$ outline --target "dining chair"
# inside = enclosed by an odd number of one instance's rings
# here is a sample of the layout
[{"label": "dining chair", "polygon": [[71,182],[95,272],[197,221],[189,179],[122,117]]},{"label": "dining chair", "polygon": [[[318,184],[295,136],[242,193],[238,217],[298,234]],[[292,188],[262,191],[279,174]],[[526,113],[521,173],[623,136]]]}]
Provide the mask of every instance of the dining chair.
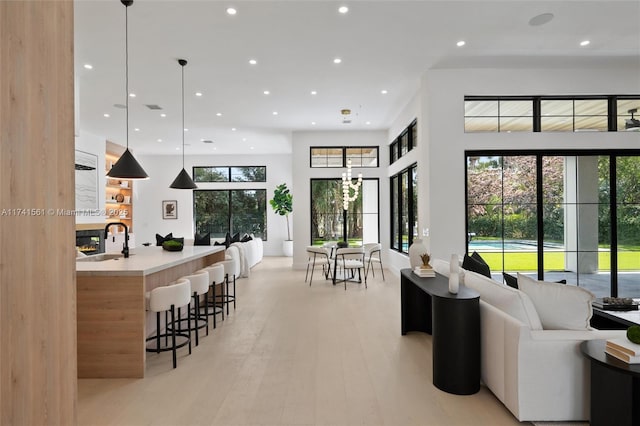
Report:
[{"label": "dining chair", "polygon": [[306,283],[309,273],[309,268],[311,268],[311,276],[309,280],[309,285],[310,287],[313,277],[314,271],[316,266],[322,266],[323,272],[326,280],[331,276],[331,260],[330,253],[329,249],[325,247],[315,246],[307,246],[306,250],[308,255],[307,270],[306,269],[305,281]]},{"label": "dining chair", "polygon": [[381,255],[381,243],[366,243],[363,245],[365,252],[365,261],[367,265],[365,276],[367,278],[370,268],[374,277],[375,277],[375,270],[371,268],[371,263],[378,263],[380,266],[381,273],[384,281],[385,280],[382,262]]},{"label": "dining chair", "polygon": [[[358,275],[358,282],[362,283],[362,273],[365,267],[365,251],[364,247],[354,247],[350,248],[338,248],[336,251],[336,256],[334,270],[334,285],[336,280],[336,272],[338,268],[342,269],[344,286],[346,291],[346,284],[349,279],[347,277],[347,272],[351,273],[351,279],[355,279],[355,272],[357,269]],[[367,288],[366,273],[365,275],[365,288]]]}]

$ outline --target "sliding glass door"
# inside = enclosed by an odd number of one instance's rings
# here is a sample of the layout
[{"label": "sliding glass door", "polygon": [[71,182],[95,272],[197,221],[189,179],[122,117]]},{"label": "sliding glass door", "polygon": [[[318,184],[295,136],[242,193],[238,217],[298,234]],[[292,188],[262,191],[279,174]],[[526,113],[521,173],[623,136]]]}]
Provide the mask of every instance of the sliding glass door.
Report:
[{"label": "sliding glass door", "polygon": [[496,278],[504,271],[509,273],[522,272],[549,281],[565,281],[588,289],[598,296],[638,297],[640,290],[640,155],[636,152],[621,151],[611,152],[605,151],[594,153],[515,152],[501,155],[467,152],[467,251],[478,251],[489,265]]}]

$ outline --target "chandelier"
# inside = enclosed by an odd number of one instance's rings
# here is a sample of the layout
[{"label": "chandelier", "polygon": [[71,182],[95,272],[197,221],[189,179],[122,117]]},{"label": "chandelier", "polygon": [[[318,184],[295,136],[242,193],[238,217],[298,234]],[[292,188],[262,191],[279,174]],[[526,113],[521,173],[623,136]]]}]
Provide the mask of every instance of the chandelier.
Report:
[{"label": "chandelier", "polygon": [[342,173],[343,204],[343,208],[345,211],[348,210],[349,203],[354,201],[358,198],[359,190],[362,184],[362,175],[360,172],[358,175],[358,179],[354,182],[352,179],[351,161],[350,158],[347,162],[347,171]]}]

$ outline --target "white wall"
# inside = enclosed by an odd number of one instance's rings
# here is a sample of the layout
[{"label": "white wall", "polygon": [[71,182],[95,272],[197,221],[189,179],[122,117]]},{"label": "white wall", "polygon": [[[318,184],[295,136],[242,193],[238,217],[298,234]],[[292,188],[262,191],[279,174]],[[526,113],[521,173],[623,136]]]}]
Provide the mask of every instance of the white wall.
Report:
[{"label": "white wall", "polygon": [[[165,235],[171,232],[174,236],[193,239],[195,232],[193,218],[193,191],[168,188],[182,167],[182,156],[160,156],[140,155],[136,157],[151,179],[134,183],[134,221],[133,225],[137,244],[148,242],[155,244],[155,233]],[[185,168],[191,176],[193,166],[267,166],[267,183],[197,183],[199,189],[267,189],[267,200],[272,198],[275,187],[285,181],[290,188],[293,183],[291,168],[291,155],[211,155],[207,156],[185,156]],[[286,239],[287,232],[285,219],[274,213],[272,208],[267,205],[267,239],[264,243],[264,256],[282,256],[282,240]],[[178,219],[166,220],[162,218],[162,200],[177,200],[178,212]],[[296,201],[294,197],[294,213]],[[290,215],[290,222],[294,216]]]},{"label": "white wall", "polygon": [[379,178],[380,192],[380,239],[383,246],[389,246],[389,217],[388,200],[389,188],[386,170],[389,161],[387,143],[387,131],[327,131],[325,132],[293,132],[293,175],[295,179],[292,189],[295,217],[293,223],[294,254],[293,261],[293,267],[297,269],[305,268],[307,259],[305,249],[311,242],[310,208],[311,204],[310,195],[310,179],[315,178],[341,178],[344,168],[310,168],[310,146],[379,146],[379,168],[353,168],[353,174],[363,173],[363,178]]},{"label": "white wall", "polygon": [[[391,165],[387,156],[387,189],[389,184],[389,178],[417,162],[419,198],[418,213],[418,228],[420,233],[426,223],[426,209],[421,197],[426,197],[427,191],[426,184],[427,180],[421,177],[427,176],[426,169],[427,163],[418,159],[427,158],[426,154],[427,150],[426,139],[423,134],[425,128],[421,112],[422,108],[422,100],[418,93],[412,98],[398,115],[390,127],[387,136],[387,142],[386,151],[389,151],[388,145],[404,131],[413,120],[417,118],[418,136],[418,145]],[[382,252],[386,252],[388,258],[383,260],[384,266],[399,276],[400,269],[409,267],[409,260],[407,255],[390,249],[389,231],[390,217],[385,226],[387,230],[387,243],[383,245]],[[387,200],[385,204],[388,218],[390,208]],[[389,190],[384,196],[389,201]]]},{"label": "white wall", "polygon": [[[463,253],[465,249],[464,177],[465,173],[464,150],[507,149],[579,149],[600,148],[637,149],[640,141],[640,134],[636,132],[558,133],[464,133],[464,95],[515,95],[640,94],[640,70],[636,67],[609,69],[558,69],[546,70],[524,69],[472,69],[464,70],[446,69],[430,70],[424,75],[420,94],[423,104],[422,114],[418,121],[422,123],[420,141],[423,146],[428,143],[428,153],[421,150],[419,162],[427,165],[429,186],[419,185],[419,209],[427,208],[425,227],[430,227],[430,236],[427,240],[432,255],[439,258],[448,259],[451,253]],[[422,167],[418,170],[422,177]]]}]

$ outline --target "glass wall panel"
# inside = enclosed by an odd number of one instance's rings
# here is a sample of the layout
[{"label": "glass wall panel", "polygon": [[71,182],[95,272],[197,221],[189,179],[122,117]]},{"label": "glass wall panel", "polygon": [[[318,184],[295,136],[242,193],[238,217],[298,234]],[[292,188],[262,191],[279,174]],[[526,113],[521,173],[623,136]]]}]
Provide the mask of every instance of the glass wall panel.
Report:
[{"label": "glass wall panel", "polygon": [[[320,245],[326,242],[335,242],[344,240],[344,214],[342,196],[342,179],[311,179],[311,245]],[[349,208],[347,212],[347,231],[349,244],[353,246],[361,245],[364,238],[373,240],[368,242],[379,242],[378,179],[364,179],[357,198],[349,204]]]},{"label": "glass wall panel", "polygon": [[230,182],[230,174],[229,167],[193,167],[193,174],[195,182]]},{"label": "glass wall panel", "polygon": [[640,98],[636,99],[621,99],[617,101],[617,131],[640,131],[640,114],[637,113],[640,111]]},{"label": "glass wall panel", "polygon": [[194,204],[194,220],[196,232],[201,234],[211,232],[211,236],[215,238],[223,238],[228,231],[232,235],[236,233],[245,234],[253,234],[265,240],[267,239],[266,230],[266,190],[193,190]]},{"label": "glass wall panel", "polygon": [[496,116],[494,117],[465,117],[465,132],[497,132],[499,127],[498,122],[498,117]]},{"label": "glass wall panel", "polygon": [[232,167],[230,172],[231,176],[231,181],[236,182],[266,182],[266,167],[262,166],[256,167]]},{"label": "glass wall panel", "polygon": [[618,249],[617,254],[618,270],[623,272],[619,275],[618,286],[618,294],[622,297],[637,297],[640,290],[640,160],[638,156],[621,156],[616,158],[616,184],[617,196],[616,200],[617,216],[617,235]]},{"label": "glass wall panel", "polygon": [[390,208],[391,224],[390,228],[391,232],[391,248],[395,250],[400,250],[400,235],[399,224],[400,218],[398,206],[399,196],[398,192],[399,176],[395,175],[390,180]]},{"label": "glass wall panel", "polygon": [[400,222],[401,238],[401,251],[408,254],[409,240],[409,232],[410,228],[409,213],[409,195],[408,191],[409,187],[409,177],[407,172],[405,172],[400,176],[401,202],[401,218]]}]

